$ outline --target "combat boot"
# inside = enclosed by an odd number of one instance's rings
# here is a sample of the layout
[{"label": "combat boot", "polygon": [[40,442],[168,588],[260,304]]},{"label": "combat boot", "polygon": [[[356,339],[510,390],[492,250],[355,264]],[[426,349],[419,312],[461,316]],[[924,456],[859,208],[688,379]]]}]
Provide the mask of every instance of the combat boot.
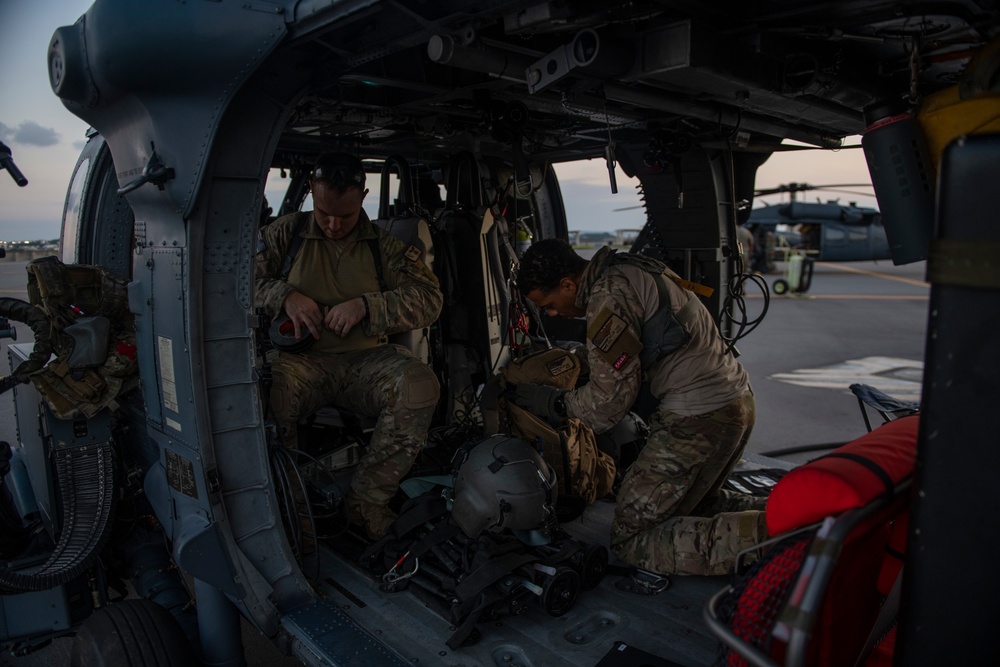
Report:
[{"label": "combat boot", "polygon": [[375,504],[363,498],[352,489],[347,495],[347,504],[350,523],[364,528],[370,540],[378,540],[386,535],[397,516],[388,506]]},{"label": "combat boot", "polygon": [[734,513],[737,520],[737,549],[742,550],[751,548],[768,539],[768,531],[766,521],[766,512],[757,509]]},{"label": "combat boot", "polygon": [[743,565],[749,565],[761,559],[774,545],[758,546],[769,539],[769,535],[766,520],[766,512],[761,510],[749,510],[735,514],[738,518],[737,547],[739,551],[749,550],[743,561]]}]

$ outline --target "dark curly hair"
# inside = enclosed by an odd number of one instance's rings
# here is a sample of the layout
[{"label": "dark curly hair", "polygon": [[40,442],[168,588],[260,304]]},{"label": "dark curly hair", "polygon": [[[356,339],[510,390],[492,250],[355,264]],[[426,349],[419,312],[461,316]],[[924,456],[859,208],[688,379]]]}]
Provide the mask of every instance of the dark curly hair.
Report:
[{"label": "dark curly hair", "polygon": [[587,264],[587,260],[579,256],[568,242],[560,239],[545,239],[536,242],[530,246],[521,258],[517,272],[517,285],[522,294],[526,294],[536,289],[540,289],[546,294],[557,287],[561,279],[565,277],[580,278]]}]

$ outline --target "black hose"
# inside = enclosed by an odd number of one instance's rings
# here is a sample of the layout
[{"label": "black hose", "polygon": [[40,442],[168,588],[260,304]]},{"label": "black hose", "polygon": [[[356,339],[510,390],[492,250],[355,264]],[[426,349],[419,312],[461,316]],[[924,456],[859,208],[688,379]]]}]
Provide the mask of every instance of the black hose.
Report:
[{"label": "black hose", "polygon": [[31,374],[43,368],[48,361],[54,350],[51,334],[51,325],[48,317],[42,309],[22,300],[3,296],[0,300],[0,317],[5,317],[28,325],[34,333],[34,345],[29,358],[17,366],[8,377],[0,379],[0,393],[5,392],[15,385],[21,383],[27,383]]}]

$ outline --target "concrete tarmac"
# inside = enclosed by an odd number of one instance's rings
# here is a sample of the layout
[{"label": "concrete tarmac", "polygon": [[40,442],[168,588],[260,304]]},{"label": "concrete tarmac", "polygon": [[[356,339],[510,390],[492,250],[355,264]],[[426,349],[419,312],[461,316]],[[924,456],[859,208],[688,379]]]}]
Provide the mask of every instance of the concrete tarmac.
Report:
[{"label": "concrete tarmac", "polygon": [[[737,344],[741,361],[750,374],[757,402],[757,422],[747,450],[759,454],[799,447],[844,443],[868,432],[857,400],[849,388],[852,383],[867,384],[901,400],[918,401],[921,388],[930,288],[925,281],[926,261],[898,267],[883,261],[871,262],[816,263],[809,291],[766,298],[749,283],[746,287],[748,319],[754,319],[766,307],[766,314],[758,326]],[[783,457],[799,463],[814,457],[822,451]],[[762,276],[770,285],[782,274]],[[882,422],[876,413],[873,424]]]},{"label": "concrete tarmac", "polygon": [[[925,281],[925,262],[895,268],[889,261],[874,262],[816,263],[808,291],[765,297],[759,281],[770,284],[783,276],[784,264],[778,264],[779,273],[746,280],[742,307],[734,303],[736,312],[745,308],[747,321],[765,315],[758,325],[736,344],[740,360],[749,371],[757,402],[757,422],[747,451],[760,454],[798,447],[810,450],[781,457],[799,463],[824,453],[815,446],[835,446],[862,435],[867,430],[857,401],[848,388],[854,382],[869,384],[899,398],[918,401],[922,374],[930,288]],[[51,667],[68,664],[71,640],[64,638],[27,657],[15,658],[0,654],[0,665],[7,667]],[[248,666],[295,665],[299,661],[280,655],[269,642],[243,624]],[[25,262],[0,261],[0,297],[27,299]],[[16,439],[11,392],[0,397],[0,439]],[[30,329],[18,324],[18,342],[30,340]],[[0,368],[7,374],[7,354],[4,348]]]}]

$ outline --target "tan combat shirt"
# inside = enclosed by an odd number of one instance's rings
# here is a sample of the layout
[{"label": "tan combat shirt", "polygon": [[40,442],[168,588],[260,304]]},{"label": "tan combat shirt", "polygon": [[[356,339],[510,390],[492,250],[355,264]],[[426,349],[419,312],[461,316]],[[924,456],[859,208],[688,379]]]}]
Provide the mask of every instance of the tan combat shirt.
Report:
[{"label": "tan combat shirt", "polygon": [[[436,321],[442,309],[443,299],[436,276],[421,262],[416,248],[406,246],[396,237],[372,224],[363,209],[357,227],[347,238],[338,241],[327,238],[319,228],[311,212],[293,213],[280,218],[261,229],[265,249],[257,255],[255,273],[255,305],[273,318],[280,313],[284,299],[290,291],[296,290],[312,298],[324,309],[363,295],[369,306],[369,316],[344,338],[324,328],[319,341],[309,348],[310,352],[349,352],[372,348],[385,344],[389,334],[422,328]],[[304,215],[310,216],[300,235],[304,239],[294,260],[286,282],[279,278],[297,221]],[[382,258],[383,276],[388,291],[380,292],[375,263],[368,240],[377,238]]]},{"label": "tan combat shirt", "polygon": [[[684,325],[691,338],[685,345],[644,369],[639,362],[643,326],[659,309],[659,296],[655,276],[639,266],[625,263],[608,264],[610,248],[602,248],[589,263],[582,277],[576,305],[585,309],[588,326],[587,350],[590,372],[588,384],[567,394],[565,402],[569,416],[579,418],[600,434],[619,422],[635,403],[643,379],[649,380],[652,393],[660,400],[658,410],[689,416],[701,414],[723,407],[750,389],[748,374],[734,357],[725,351],[725,345],[707,308],[699,301]],[[679,311],[694,294],[665,278],[673,312]],[[594,323],[610,322],[593,336]]]}]

